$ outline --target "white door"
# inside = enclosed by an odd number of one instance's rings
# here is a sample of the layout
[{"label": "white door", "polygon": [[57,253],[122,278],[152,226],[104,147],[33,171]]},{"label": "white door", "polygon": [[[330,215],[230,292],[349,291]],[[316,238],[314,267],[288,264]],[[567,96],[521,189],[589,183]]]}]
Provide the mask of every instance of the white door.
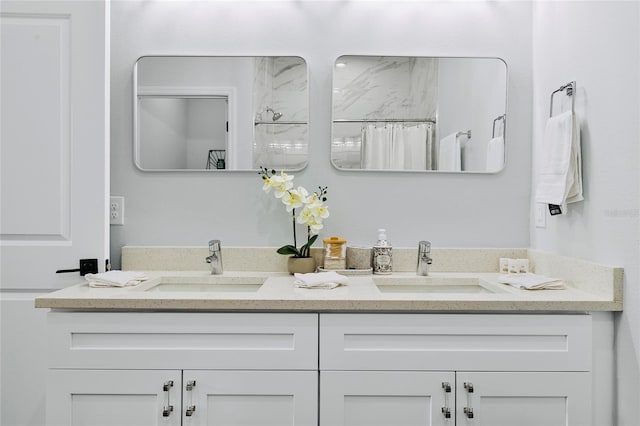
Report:
[{"label": "white door", "polygon": [[109,150],[108,104],[109,50],[108,5],[103,1],[3,1],[1,5],[1,68],[0,201],[2,208],[0,224],[1,264],[1,289],[45,289],[58,288],[81,281],[79,274],[55,274],[56,270],[78,268],[80,258],[97,258],[100,270],[104,270],[104,262],[108,252],[108,232],[107,209]]},{"label": "white door", "polygon": [[181,370],[50,370],[48,378],[47,409],[47,426],[181,426]]},{"label": "white door", "polygon": [[321,371],[320,389],[320,425],[325,426],[451,426],[455,425],[454,391],[455,377],[454,372],[363,371]]},{"label": "white door", "polygon": [[591,374],[587,372],[527,372],[523,373],[493,372],[457,372],[457,426],[591,426]]},{"label": "white door", "polygon": [[217,371],[183,370],[183,426],[316,426],[318,402],[317,387],[317,371]]}]

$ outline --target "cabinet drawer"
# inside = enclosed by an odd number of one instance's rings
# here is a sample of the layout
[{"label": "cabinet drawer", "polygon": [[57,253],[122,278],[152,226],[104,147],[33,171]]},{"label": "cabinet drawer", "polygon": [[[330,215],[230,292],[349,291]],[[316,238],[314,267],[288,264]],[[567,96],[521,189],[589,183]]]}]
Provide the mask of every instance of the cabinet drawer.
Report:
[{"label": "cabinet drawer", "polygon": [[49,317],[49,368],[63,368],[192,369],[257,369],[317,370],[318,346],[318,314],[180,313],[111,313],[50,312]]},{"label": "cabinet drawer", "polygon": [[591,316],[585,315],[436,314],[320,314],[320,369],[325,370],[457,370],[480,371],[591,371],[591,345],[592,333]]}]

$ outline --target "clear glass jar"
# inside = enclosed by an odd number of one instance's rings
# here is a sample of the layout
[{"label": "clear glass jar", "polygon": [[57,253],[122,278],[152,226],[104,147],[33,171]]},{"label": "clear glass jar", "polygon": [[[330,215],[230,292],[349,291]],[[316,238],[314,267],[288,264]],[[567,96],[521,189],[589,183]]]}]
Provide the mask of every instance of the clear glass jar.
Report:
[{"label": "clear glass jar", "polygon": [[346,269],[346,239],[337,237],[332,237],[323,239],[324,249],[324,269],[337,270]]}]

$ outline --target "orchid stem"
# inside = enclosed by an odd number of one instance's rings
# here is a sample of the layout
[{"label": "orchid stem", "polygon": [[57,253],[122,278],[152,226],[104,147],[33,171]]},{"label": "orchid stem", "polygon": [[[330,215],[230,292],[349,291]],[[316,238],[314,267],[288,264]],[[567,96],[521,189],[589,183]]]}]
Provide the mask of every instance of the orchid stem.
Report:
[{"label": "orchid stem", "polygon": [[295,210],[296,209],[293,209],[292,211],[292,215],[293,233],[294,243],[294,247],[297,247],[296,230]]}]

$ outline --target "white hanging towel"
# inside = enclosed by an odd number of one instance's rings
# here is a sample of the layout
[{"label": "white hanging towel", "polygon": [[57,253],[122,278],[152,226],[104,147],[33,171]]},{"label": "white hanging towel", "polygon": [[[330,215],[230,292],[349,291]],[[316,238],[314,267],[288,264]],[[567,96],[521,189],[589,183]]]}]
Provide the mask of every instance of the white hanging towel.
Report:
[{"label": "white hanging towel", "polygon": [[487,146],[486,171],[491,173],[500,171],[504,165],[504,140],[503,136],[499,136],[494,138],[489,141]]},{"label": "white hanging towel", "polygon": [[362,169],[390,169],[390,164],[391,134],[391,130],[390,126],[377,126],[372,123],[367,123],[362,130]]},{"label": "white hanging towel", "polygon": [[536,202],[548,204],[560,205],[562,212],[566,214],[566,204],[583,200],[582,189],[581,154],[579,126],[577,118],[571,110],[548,119],[544,137],[541,145],[541,149],[536,196]]},{"label": "white hanging towel", "polygon": [[461,171],[461,152],[460,143],[456,134],[457,133],[453,133],[440,140],[438,158],[438,170],[447,171]]}]

